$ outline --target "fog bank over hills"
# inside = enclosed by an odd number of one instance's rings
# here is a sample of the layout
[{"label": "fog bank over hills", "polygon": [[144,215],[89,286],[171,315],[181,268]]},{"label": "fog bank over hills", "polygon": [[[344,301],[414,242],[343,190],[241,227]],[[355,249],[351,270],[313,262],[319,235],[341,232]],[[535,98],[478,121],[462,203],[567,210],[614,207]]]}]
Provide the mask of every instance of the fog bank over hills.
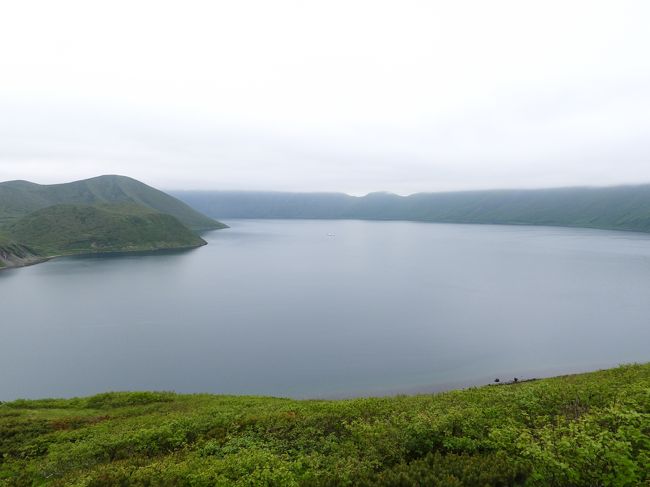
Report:
[{"label": "fog bank over hills", "polygon": [[431,193],[420,193],[404,196],[383,192],[372,193],[359,197],[341,193],[301,193],[254,191],[173,191],[172,194],[196,209],[214,218],[337,219],[406,220],[455,223],[518,224],[581,227],[650,232],[650,184],[632,186],[555,188],[536,190],[498,190]]}]

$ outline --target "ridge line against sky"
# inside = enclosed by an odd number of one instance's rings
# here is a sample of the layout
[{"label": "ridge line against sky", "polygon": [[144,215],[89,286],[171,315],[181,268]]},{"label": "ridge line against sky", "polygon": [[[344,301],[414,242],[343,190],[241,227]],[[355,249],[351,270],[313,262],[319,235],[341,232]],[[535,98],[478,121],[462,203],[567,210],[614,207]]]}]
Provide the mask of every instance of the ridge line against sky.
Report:
[{"label": "ridge line against sky", "polygon": [[[513,187],[509,188],[499,187],[480,189],[469,189],[429,191],[425,190],[412,193],[400,193],[384,190],[375,190],[357,194],[334,190],[328,191],[313,191],[258,189],[222,189],[217,187],[208,189],[190,189],[179,187],[172,187],[154,188],[170,194],[177,193],[222,193],[226,192],[247,193],[254,193],[303,194],[335,194],[360,197],[376,194],[383,194],[404,197],[419,194],[439,194],[483,192],[521,192],[536,191],[589,190],[602,190],[646,187],[650,188],[650,181],[625,184],[599,185],[552,186],[533,188]],[[65,181],[58,183],[43,183],[23,179],[0,181],[0,185],[6,183],[25,182],[42,186],[48,186],[72,183],[105,177],[131,177],[125,174],[102,174],[76,180]],[[138,181],[151,186],[146,181]]]},{"label": "ridge line against sky", "polygon": [[536,2],[506,0],[499,2],[347,1],[309,2],[294,1],[192,2],[117,1],[102,5],[78,0],[55,2],[26,0],[4,6],[0,28],[0,180],[23,179],[53,184],[108,173],[123,173],[160,188],[346,192],[358,195],[380,190],[401,194],[501,188],[512,189],[633,184],[650,181],[650,36],[650,1],[610,1]]},{"label": "ridge line against sky", "polygon": [[383,194],[404,197],[421,194],[441,194],[485,192],[520,192],[537,191],[542,192],[546,191],[579,190],[601,190],[631,188],[648,187],[650,190],[650,181],[637,183],[608,185],[555,186],[551,187],[525,188],[520,187],[502,188],[469,189],[429,191],[425,190],[412,193],[400,193],[384,190],[376,190],[365,193],[350,193],[335,190],[329,191],[289,191],[261,189],[218,189],[220,188],[206,189],[164,188],[159,188],[163,191],[171,194],[190,193],[223,193],[227,192],[246,193],[264,193],[293,194],[336,194],[357,197],[364,197],[370,195]]}]

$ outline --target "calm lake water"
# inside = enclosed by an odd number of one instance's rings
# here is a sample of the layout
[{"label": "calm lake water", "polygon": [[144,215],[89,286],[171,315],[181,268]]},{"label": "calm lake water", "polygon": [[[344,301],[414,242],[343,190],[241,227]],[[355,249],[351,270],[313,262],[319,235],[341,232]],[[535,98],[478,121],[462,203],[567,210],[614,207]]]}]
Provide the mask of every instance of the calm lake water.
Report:
[{"label": "calm lake water", "polygon": [[650,235],[561,228],[352,221],[227,221],[233,228],[207,234],[208,246],[188,252],[148,255],[61,258],[37,266],[0,272],[0,400],[28,397],[85,395],[110,390],[159,390],[308,397],[331,397],[435,390],[520,377],[540,376],[650,360]]}]

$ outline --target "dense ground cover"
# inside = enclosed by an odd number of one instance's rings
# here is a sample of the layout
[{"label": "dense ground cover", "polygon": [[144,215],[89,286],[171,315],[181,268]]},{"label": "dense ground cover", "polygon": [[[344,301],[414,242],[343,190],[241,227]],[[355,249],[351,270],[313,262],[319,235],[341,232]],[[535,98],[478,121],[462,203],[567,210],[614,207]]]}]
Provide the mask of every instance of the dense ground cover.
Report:
[{"label": "dense ground cover", "polygon": [[180,395],[154,392],[108,393],[86,398],[21,401],[0,404],[0,485],[80,485],[95,486],[138,485],[253,486],[424,485],[441,486],[480,485],[586,485],[650,485],[650,364],[625,366],[598,372],[508,385],[483,387],[440,394],[333,401],[203,395]]}]

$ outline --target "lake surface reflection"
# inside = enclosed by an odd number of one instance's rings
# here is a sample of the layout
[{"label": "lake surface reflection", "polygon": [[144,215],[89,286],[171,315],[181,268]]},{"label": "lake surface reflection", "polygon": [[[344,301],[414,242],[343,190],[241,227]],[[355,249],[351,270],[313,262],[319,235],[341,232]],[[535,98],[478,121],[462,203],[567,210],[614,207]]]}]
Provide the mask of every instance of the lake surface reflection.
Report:
[{"label": "lake surface reflection", "polygon": [[641,234],[541,227],[433,224],[411,222],[240,220],[227,222],[233,228],[207,234],[208,246],[188,252],[129,256],[64,258],[27,268],[0,272],[0,399],[84,395],[111,390],[158,390],[307,397],[326,397],[420,391],[489,382],[496,377],[504,379],[578,371],[650,359],[650,236]]}]

